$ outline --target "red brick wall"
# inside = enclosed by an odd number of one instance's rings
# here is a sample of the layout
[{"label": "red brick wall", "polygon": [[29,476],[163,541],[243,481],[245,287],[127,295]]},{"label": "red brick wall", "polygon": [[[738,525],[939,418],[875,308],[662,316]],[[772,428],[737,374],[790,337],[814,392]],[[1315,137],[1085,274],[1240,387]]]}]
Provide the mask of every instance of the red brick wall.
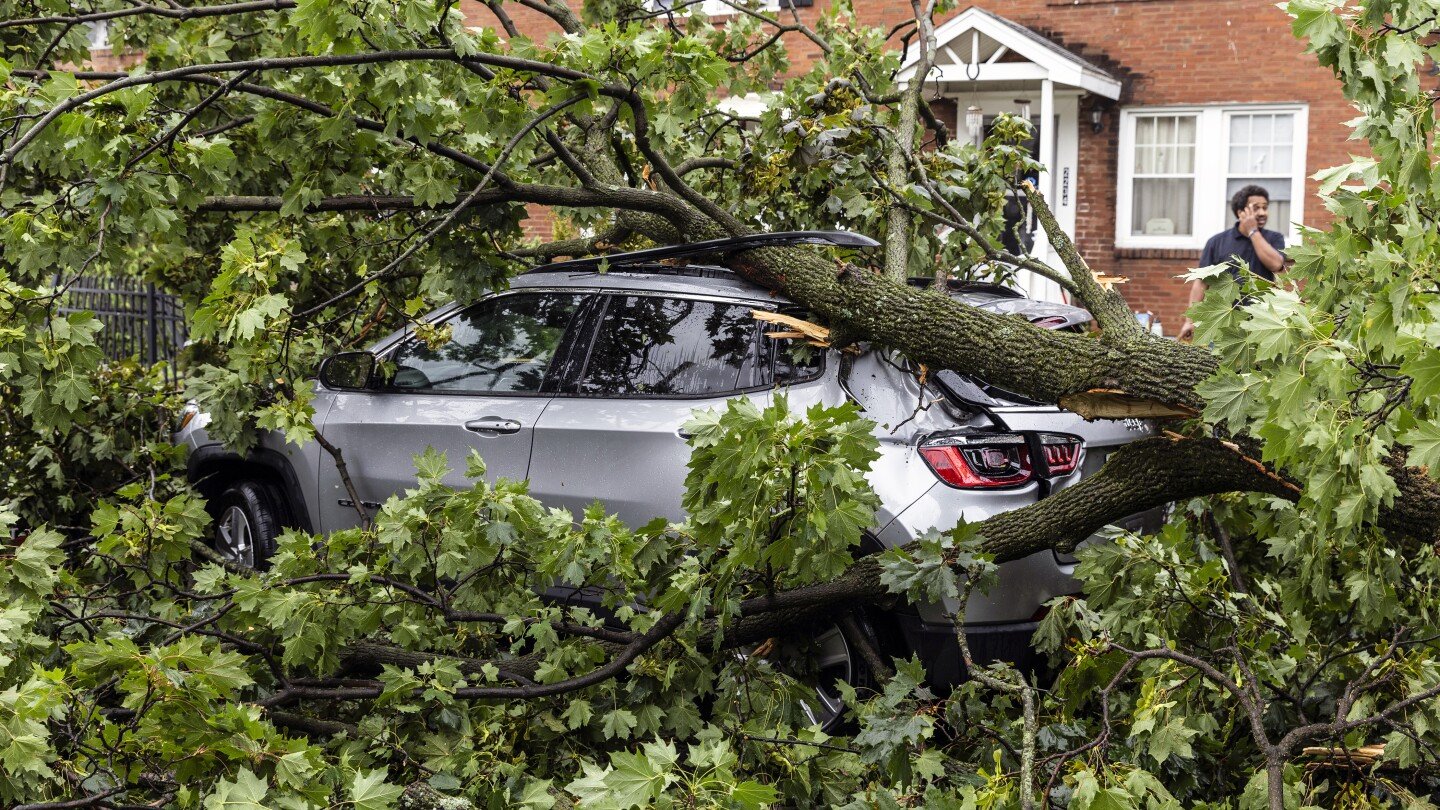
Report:
[{"label": "red brick wall", "polygon": [[554,215],[553,210],[545,206],[530,204],[526,206],[526,217],[521,224],[524,235],[526,239],[541,241],[548,241],[554,238]]},{"label": "red brick wall", "polygon": [[[1290,33],[1288,17],[1270,0],[972,0],[974,4],[1026,26],[1105,69],[1125,83],[1119,104],[1087,97],[1081,100],[1076,242],[1094,269],[1131,278],[1123,291],[1135,309],[1156,311],[1172,334],[1179,324],[1186,300],[1185,285],[1174,278],[1196,262],[1199,251],[1117,250],[1114,245],[1118,112],[1121,107],[1180,104],[1302,102],[1310,105],[1306,175],[1342,162],[1361,146],[1347,141],[1349,131],[1341,123],[1354,115],[1329,73],[1316,65]],[[910,16],[907,0],[853,0],[860,23],[888,28]],[[541,39],[556,28],[551,22],[518,5],[506,3],[522,32]],[[801,70],[819,55],[815,46],[795,34],[787,38],[792,61]],[[1315,183],[1307,180],[1306,225],[1323,227],[1328,217],[1314,197]],[[494,25],[494,18],[479,0],[464,0],[463,5],[473,25]],[[1103,101],[1105,129],[1094,135],[1088,125],[1090,108]],[[800,10],[802,19],[814,20],[828,0],[817,0],[817,7]]]},{"label": "red brick wall", "polygon": [[127,70],[138,62],[141,56],[137,53],[115,53],[111,48],[91,50],[89,61],[85,64],[86,69],[101,71]]}]

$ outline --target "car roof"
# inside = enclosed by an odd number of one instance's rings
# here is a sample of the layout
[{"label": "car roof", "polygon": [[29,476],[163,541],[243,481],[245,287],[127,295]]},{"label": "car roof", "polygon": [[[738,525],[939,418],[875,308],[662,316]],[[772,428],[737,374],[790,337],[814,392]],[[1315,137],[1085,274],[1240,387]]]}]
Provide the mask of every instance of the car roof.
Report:
[{"label": "car roof", "polygon": [[597,270],[558,270],[550,272],[530,272],[511,279],[511,290],[530,288],[650,292],[721,297],[747,301],[789,304],[789,299],[744,279],[726,268],[710,265],[666,266],[627,266],[601,272]]}]

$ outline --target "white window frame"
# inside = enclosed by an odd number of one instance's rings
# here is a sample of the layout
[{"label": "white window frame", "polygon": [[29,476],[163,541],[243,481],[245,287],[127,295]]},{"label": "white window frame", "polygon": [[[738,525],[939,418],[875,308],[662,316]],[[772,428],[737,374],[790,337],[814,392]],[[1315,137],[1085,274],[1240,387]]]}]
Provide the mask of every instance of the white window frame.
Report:
[{"label": "white window frame", "polygon": [[109,39],[109,21],[99,21],[86,24],[87,28],[86,32],[89,50],[93,51],[111,50]]},{"label": "white window frame", "polygon": [[[742,13],[731,5],[721,0],[701,0],[699,10],[704,14],[711,17],[723,17],[737,15]],[[689,11],[689,4],[694,0],[672,0],[668,4],[659,0],[652,0],[651,5],[657,10],[670,6],[684,5]],[[780,0],[762,0],[761,4],[757,10],[761,12],[780,12]]]},{"label": "white window frame", "polygon": [[[1308,139],[1308,104],[1231,104],[1226,105],[1142,107],[1121,110],[1120,122],[1116,203],[1116,248],[1188,249],[1201,250],[1209,238],[1232,224],[1221,214],[1229,173],[1230,118],[1238,114],[1265,113],[1289,113],[1294,115],[1290,198],[1292,223],[1271,222],[1266,226],[1283,234],[1288,245],[1299,241],[1299,229],[1294,223],[1304,221],[1306,166]],[[1138,235],[1131,232],[1133,201],[1135,129],[1138,117],[1157,115],[1191,114],[1197,116],[1193,218],[1190,235]]]}]

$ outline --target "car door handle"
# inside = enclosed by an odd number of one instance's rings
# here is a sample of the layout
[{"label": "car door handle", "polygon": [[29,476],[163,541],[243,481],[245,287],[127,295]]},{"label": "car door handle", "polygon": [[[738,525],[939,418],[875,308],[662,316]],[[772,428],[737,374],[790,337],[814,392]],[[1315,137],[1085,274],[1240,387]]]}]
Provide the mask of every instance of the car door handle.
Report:
[{"label": "car door handle", "polygon": [[522,429],[522,423],[516,420],[495,416],[488,416],[463,423],[465,429],[479,434],[488,436],[517,433]]}]

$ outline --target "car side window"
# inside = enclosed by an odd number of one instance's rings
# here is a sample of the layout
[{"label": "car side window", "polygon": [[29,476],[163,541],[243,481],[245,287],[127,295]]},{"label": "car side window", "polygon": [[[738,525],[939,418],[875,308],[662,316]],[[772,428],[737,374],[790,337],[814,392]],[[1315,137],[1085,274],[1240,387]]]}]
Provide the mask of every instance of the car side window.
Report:
[{"label": "car side window", "polygon": [[751,315],[749,306],[680,298],[614,295],[600,322],[586,365],[575,386],[575,393],[584,396],[663,396],[688,397],[724,394],[761,387],[771,383],[769,347],[763,346],[758,322]]},{"label": "car side window", "polygon": [[417,338],[405,342],[389,357],[395,369],[388,387],[392,390],[423,391],[442,393],[540,393],[565,335],[585,296],[565,293],[516,293],[488,299],[466,308],[443,324],[451,330],[447,341],[433,348]]},{"label": "car side window", "polygon": [[[778,339],[766,337],[765,341],[771,354],[771,364],[774,380],[780,387],[817,378],[823,370],[825,349],[808,344],[805,340],[792,337]],[[793,333],[788,326],[781,324],[764,324],[765,335],[773,333]],[[796,309],[784,309],[782,313],[802,320],[813,321],[813,317],[805,311]]]}]

